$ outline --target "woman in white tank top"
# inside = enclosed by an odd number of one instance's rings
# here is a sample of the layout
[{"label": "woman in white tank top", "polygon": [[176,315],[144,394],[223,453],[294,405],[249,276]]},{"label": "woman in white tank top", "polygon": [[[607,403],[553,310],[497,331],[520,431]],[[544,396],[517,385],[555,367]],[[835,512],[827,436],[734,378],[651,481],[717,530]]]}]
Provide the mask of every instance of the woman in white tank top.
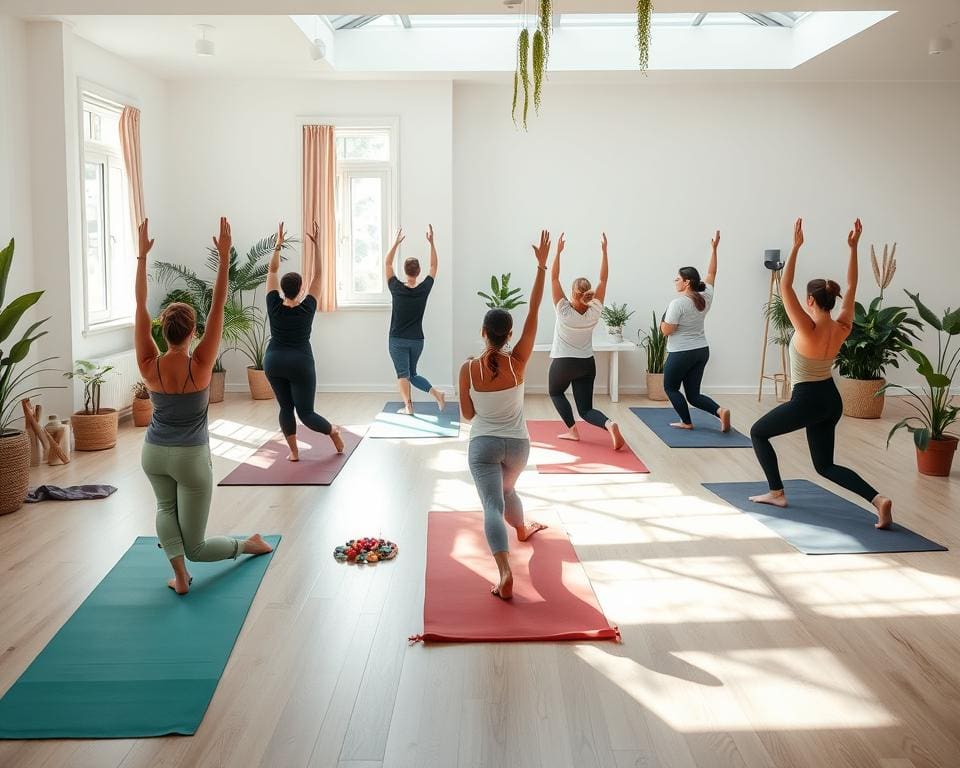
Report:
[{"label": "woman in white tank top", "polygon": [[522,503],[515,490],[516,480],[526,465],[530,447],[523,414],[524,378],[525,366],[532,352],[536,335],[538,314],[544,288],[546,265],[550,247],[549,233],[542,230],[539,245],[533,246],[538,265],[522,335],[509,355],[502,350],[512,336],[513,318],[505,309],[492,309],[485,315],[482,332],[487,347],[479,359],[468,359],[460,369],[459,392],[462,419],[472,422],[468,453],[469,467],[475,482],[484,512],[484,532],[498,567],[499,580],[490,592],[504,600],[513,596],[513,578],[510,566],[505,519],[516,531],[518,540],[522,542],[546,526],[524,520]]}]

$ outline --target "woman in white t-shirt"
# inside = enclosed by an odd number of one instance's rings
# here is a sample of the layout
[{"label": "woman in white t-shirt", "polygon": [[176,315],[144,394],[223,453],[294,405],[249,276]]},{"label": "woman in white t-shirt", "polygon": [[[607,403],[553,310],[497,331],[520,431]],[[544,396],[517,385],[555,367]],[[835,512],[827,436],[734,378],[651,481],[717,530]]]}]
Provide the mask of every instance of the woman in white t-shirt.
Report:
[{"label": "woman in white t-shirt", "polygon": [[549,396],[568,430],[558,438],[575,441],[580,439],[571,407],[565,393],[571,386],[579,415],[585,421],[609,432],[615,451],[623,447],[624,441],[618,425],[593,406],[593,389],[596,376],[596,365],[592,344],[593,331],[601,316],[608,277],[607,240],[604,232],[601,239],[602,255],[599,280],[595,290],[584,276],[573,281],[570,301],[566,297],[560,282],[560,256],[566,244],[562,233],[559,239],[552,269],[552,297],[556,312],[556,318],[548,379]]},{"label": "woman in white t-shirt", "polygon": [[[712,249],[706,277],[702,281],[698,270],[693,267],[681,267],[675,280],[676,291],[682,295],[670,302],[661,322],[661,330],[667,337],[667,359],[664,369],[664,388],[681,421],[670,426],[685,429],[693,429],[688,403],[720,419],[722,432],[730,429],[730,411],[721,407],[713,400],[699,391],[705,367],[709,357],[709,349],[704,331],[704,321],[712,303],[717,267],[717,251],[720,239],[720,231],[711,242]],[[682,384],[684,394],[679,393]]]}]

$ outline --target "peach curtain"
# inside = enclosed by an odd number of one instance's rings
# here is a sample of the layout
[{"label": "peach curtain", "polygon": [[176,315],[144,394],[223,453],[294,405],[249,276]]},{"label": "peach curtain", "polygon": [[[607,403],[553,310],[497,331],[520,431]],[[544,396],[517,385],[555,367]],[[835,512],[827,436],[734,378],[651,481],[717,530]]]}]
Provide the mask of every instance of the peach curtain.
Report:
[{"label": "peach curtain", "polygon": [[[336,245],[335,190],[336,169],[335,156],[334,127],[327,125],[304,125],[303,130],[303,254],[302,275],[305,286],[313,279],[315,269],[321,269],[322,281],[317,311],[328,312],[336,310]],[[313,232],[314,221],[319,227],[318,250],[306,234]]]},{"label": "peach curtain", "polygon": [[141,154],[140,127],[140,110],[130,106],[125,106],[121,114],[119,124],[120,140],[127,177],[129,190],[131,215],[133,226],[133,239],[135,243],[137,229],[145,217],[145,212],[143,196]]}]

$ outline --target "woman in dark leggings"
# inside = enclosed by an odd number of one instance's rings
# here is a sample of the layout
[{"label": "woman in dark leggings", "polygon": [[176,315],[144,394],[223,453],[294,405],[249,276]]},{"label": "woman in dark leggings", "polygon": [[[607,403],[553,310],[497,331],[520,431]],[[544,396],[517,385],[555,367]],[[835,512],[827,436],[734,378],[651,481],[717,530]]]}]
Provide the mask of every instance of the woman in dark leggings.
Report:
[{"label": "woman in dark leggings", "polygon": [[313,277],[305,295],[301,300],[302,278],[300,274],[291,272],[278,279],[281,249],[284,241],[283,222],[279,227],[274,253],[270,262],[266,285],[266,303],[271,332],[271,336],[264,360],[264,369],[279,404],[279,424],[290,449],[288,460],[299,461],[295,412],[303,424],[312,430],[328,435],[339,453],[343,452],[344,445],[339,428],[313,411],[316,388],[316,373],[310,338],[313,321],[321,288],[321,274],[318,239],[318,225],[314,222],[314,230],[308,237],[312,244],[314,263]]},{"label": "woman in dark leggings", "polygon": [[[673,428],[693,429],[688,403],[720,419],[722,432],[727,432],[730,427],[730,411],[721,407],[713,400],[699,391],[706,364],[709,359],[709,349],[704,331],[704,321],[712,303],[717,267],[717,250],[721,236],[718,230],[711,243],[712,249],[706,277],[702,280],[697,269],[693,267],[682,267],[674,281],[676,289],[681,296],[671,301],[662,319],[661,330],[667,337],[668,356],[664,368],[664,388],[681,421],[672,423]],[[679,393],[682,384],[684,394]]]},{"label": "woman in dark leggings", "polygon": [[785,309],[795,330],[790,343],[792,394],[790,401],[777,407],[758,420],[751,429],[751,437],[756,454],[769,484],[770,493],[749,497],[751,501],[783,507],[787,505],[776,454],[769,439],[805,428],[809,448],[815,469],[821,475],[844,488],[859,495],[874,506],[878,517],[877,528],[888,529],[892,522],[892,500],[880,495],[855,472],[834,462],[835,429],[842,415],[842,401],[832,377],[832,369],[837,352],[851,332],[858,278],[857,249],[862,230],[859,218],[848,235],[849,257],[846,293],[837,319],[830,317],[841,287],[832,280],[816,279],[808,282],[805,305],[800,302],[793,288],[797,256],[803,243],[802,218],[795,223],[794,245],[781,277],[781,293]]},{"label": "woman in dark leggings", "polygon": [[614,450],[622,448],[624,441],[618,425],[603,413],[593,407],[593,391],[596,374],[596,364],[592,344],[593,331],[602,314],[608,275],[607,240],[604,232],[601,241],[602,255],[599,280],[595,290],[587,278],[581,277],[573,281],[570,301],[566,298],[560,280],[560,256],[565,246],[564,234],[560,236],[551,272],[552,297],[556,315],[548,381],[549,394],[568,431],[559,435],[560,439],[578,441],[580,438],[571,407],[565,393],[571,386],[579,415],[585,421],[609,432]]}]

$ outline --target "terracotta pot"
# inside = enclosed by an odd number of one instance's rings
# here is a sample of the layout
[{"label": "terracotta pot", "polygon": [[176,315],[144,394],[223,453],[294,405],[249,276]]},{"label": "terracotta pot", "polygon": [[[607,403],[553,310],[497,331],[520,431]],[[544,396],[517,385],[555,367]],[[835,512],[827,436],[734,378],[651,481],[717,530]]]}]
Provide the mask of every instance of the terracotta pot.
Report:
[{"label": "terracotta pot", "polygon": [[18,432],[0,437],[0,516],[17,511],[23,505],[29,483],[30,461],[30,441],[26,432]]},{"label": "terracotta pot", "polygon": [[256,400],[274,399],[274,394],[265,373],[262,369],[257,369],[247,366],[247,373],[248,382],[252,398]]},{"label": "terracotta pot", "polygon": [[145,427],[149,425],[152,419],[153,410],[152,401],[148,398],[134,398],[132,406],[132,413],[134,425],[138,427]]},{"label": "terracotta pot", "polygon": [[958,438],[947,438],[940,440],[930,440],[927,450],[923,451],[916,449],[918,471],[923,475],[945,477],[950,475],[953,460],[958,444]]},{"label": "terracotta pot", "polygon": [[96,414],[75,413],[70,420],[73,429],[76,451],[96,451],[109,449],[115,446],[117,440],[118,426],[118,413],[115,409],[103,408]]},{"label": "terracotta pot", "polygon": [[838,380],[838,386],[843,402],[843,414],[850,417],[868,419],[876,419],[880,418],[884,407],[885,399],[884,395],[874,396],[886,384],[885,379],[869,380],[854,379],[840,376]]},{"label": "terracotta pot", "polygon": [[209,403],[218,403],[224,401],[225,381],[226,371],[214,371],[212,374],[209,389]]},{"label": "terracotta pot", "polygon": [[647,398],[651,400],[660,401],[666,401],[668,398],[664,389],[662,373],[648,373],[646,375],[646,380]]}]

